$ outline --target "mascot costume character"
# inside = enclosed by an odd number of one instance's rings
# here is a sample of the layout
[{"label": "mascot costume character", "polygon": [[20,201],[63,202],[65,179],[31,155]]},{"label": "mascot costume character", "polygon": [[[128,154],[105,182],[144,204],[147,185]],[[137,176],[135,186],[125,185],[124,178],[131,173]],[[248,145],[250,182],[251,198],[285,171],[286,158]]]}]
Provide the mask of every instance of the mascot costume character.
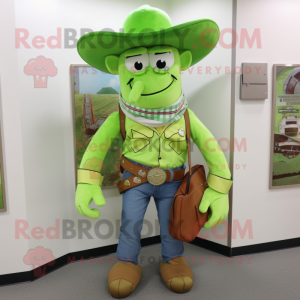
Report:
[{"label": "mascot costume character", "polygon": [[[221,223],[226,219],[229,209],[228,192],[232,183],[230,169],[217,166],[227,166],[225,156],[210,132],[187,106],[187,102],[181,84],[181,72],[200,61],[213,50],[219,39],[219,28],[214,21],[207,19],[196,20],[173,27],[169,17],[163,10],[144,5],[129,14],[125,20],[122,33],[103,31],[89,33],[81,37],[77,46],[77,50],[84,61],[103,72],[119,75],[120,84],[119,111],[111,114],[100,127],[90,142],[97,145],[111,143],[120,132],[124,138],[120,163],[123,174],[122,180],[117,184],[122,196],[122,222],[117,252],[118,261],[110,270],[108,276],[108,290],[113,297],[120,298],[127,296],[137,287],[142,275],[142,269],[138,262],[138,257],[141,247],[140,241],[143,219],[151,197],[153,197],[156,205],[160,227],[162,260],[159,271],[165,284],[174,292],[181,293],[189,291],[193,284],[192,271],[183,258],[184,250],[183,242],[172,238],[169,232],[170,210],[174,196],[183,179],[187,152],[186,130],[184,114],[188,110],[191,137],[201,152],[209,168],[208,184],[199,207],[200,212],[204,213],[210,208],[211,213],[204,227],[210,228]],[[96,158],[103,162],[107,151],[91,151],[87,150],[82,159],[78,172],[78,182],[75,202],[78,212],[84,216],[97,219],[100,213],[97,209],[89,209],[92,199],[98,207],[106,204],[101,189],[103,177],[100,172],[101,166],[87,168],[86,162]],[[120,118],[121,112],[124,119]]]}]

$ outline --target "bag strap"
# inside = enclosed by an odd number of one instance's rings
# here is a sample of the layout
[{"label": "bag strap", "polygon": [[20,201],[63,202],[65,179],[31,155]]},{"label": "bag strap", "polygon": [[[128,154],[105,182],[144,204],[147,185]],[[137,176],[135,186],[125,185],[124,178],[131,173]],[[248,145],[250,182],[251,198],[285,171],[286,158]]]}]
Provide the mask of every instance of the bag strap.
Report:
[{"label": "bag strap", "polygon": [[189,172],[190,177],[192,173],[191,160],[191,153],[190,136],[191,131],[190,128],[190,120],[187,108],[184,113],[185,122],[186,132],[186,137],[188,149],[188,153],[189,171]]},{"label": "bag strap", "polygon": [[125,142],[126,137],[125,124],[125,115],[120,106],[120,103],[119,106],[119,111],[120,127],[120,132],[123,139]]}]

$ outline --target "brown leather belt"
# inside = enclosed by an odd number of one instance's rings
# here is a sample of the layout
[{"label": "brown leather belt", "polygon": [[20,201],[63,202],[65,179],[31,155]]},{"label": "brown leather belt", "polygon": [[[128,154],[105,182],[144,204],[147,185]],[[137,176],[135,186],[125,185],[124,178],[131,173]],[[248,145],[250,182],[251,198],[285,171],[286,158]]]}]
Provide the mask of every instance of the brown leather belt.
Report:
[{"label": "brown leather belt", "polygon": [[[146,168],[140,165],[137,165],[131,162],[122,155],[120,163],[121,169],[124,169],[134,175],[126,179],[119,181],[117,185],[120,193],[122,193],[127,190],[134,187],[142,184],[148,182],[153,185],[160,185],[166,182],[175,181],[180,180],[184,178],[185,170],[183,169],[172,171],[172,172],[164,170],[158,167],[152,168]],[[173,177],[171,176],[173,172]]]}]

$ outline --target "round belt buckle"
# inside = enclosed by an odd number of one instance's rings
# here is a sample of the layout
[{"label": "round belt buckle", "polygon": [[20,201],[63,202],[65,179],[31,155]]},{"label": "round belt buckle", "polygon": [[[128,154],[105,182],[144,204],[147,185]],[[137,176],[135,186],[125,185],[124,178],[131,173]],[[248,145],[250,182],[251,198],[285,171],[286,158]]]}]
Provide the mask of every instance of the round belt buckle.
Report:
[{"label": "round belt buckle", "polygon": [[167,177],[167,176],[166,172],[162,169],[158,167],[157,168],[153,168],[148,171],[147,175],[147,179],[150,184],[157,186],[161,185],[166,181]]}]

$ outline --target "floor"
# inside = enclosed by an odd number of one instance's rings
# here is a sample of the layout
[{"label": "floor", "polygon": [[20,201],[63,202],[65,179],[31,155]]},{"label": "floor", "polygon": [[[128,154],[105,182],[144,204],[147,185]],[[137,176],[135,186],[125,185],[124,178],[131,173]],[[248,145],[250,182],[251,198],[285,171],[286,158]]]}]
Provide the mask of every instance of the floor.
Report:
[{"label": "floor", "polygon": [[[142,279],[135,291],[125,299],[160,300],[188,299],[223,300],[266,300],[300,300],[300,248],[295,248],[265,253],[250,255],[231,259],[187,243],[185,249],[185,257],[193,270],[194,280],[194,285],[191,291],[185,294],[175,294],[164,285],[159,273],[160,245],[156,245],[143,248],[140,255],[140,263],[143,269]],[[113,299],[107,291],[107,274],[115,258],[114,254],[99,260],[95,259],[90,261],[77,262],[66,266],[34,282],[0,287],[0,300],[33,300],[37,299],[48,300],[58,300],[62,299],[67,300],[85,299],[92,300]]]}]

